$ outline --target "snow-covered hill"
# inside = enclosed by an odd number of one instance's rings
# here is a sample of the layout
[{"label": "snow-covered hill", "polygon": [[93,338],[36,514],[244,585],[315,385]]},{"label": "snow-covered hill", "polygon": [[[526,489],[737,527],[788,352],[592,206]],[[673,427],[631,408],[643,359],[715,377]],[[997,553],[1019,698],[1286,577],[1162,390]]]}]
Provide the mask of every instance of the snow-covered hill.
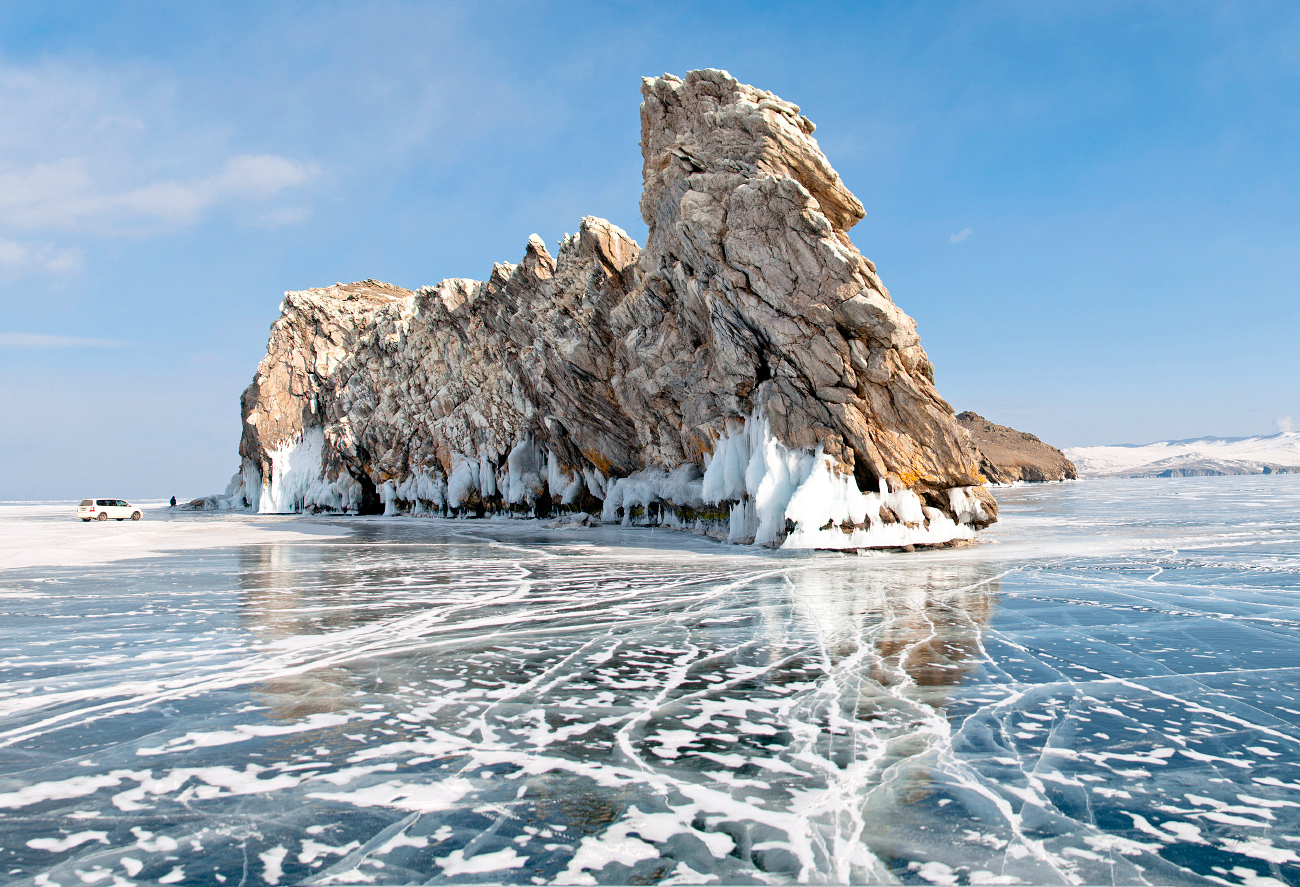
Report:
[{"label": "snow-covered hill", "polygon": [[1286,473],[1300,473],[1300,432],[1285,432],[1274,435],[1242,438],[1223,438],[1209,437],[1190,440],[1164,441],[1143,445],[1121,445],[1066,448],[1064,453],[1076,465],[1080,477],[1141,477]]}]

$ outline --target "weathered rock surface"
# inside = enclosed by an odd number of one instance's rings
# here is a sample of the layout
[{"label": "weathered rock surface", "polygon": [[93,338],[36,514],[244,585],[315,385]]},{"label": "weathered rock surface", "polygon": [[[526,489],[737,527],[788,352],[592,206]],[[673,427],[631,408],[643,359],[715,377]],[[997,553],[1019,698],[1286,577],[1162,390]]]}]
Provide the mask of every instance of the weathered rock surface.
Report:
[{"label": "weathered rock surface", "polygon": [[242,468],[227,493],[229,504],[265,510],[530,510],[541,515],[561,504],[625,521],[675,523],[775,545],[791,534],[818,548],[943,543],[967,537],[996,518],[996,505],[983,486],[978,453],[940,395],[914,326],[846,234],[864,213],[812,138],[814,127],[795,106],[713,69],[644,80],[642,91],[643,216],[650,230],[645,249],[608,221],[589,217],[551,253],[533,235],[519,264],[497,264],[486,281],[452,279],[413,292],[374,280],[286,294],[266,355],[243,398]]},{"label": "weathered rock surface", "polygon": [[966,411],[957,415],[957,421],[970,435],[981,455],[980,470],[989,481],[996,483],[1061,481],[1077,479],[1076,467],[1060,450],[1045,443],[1034,435],[994,423],[971,411]]}]

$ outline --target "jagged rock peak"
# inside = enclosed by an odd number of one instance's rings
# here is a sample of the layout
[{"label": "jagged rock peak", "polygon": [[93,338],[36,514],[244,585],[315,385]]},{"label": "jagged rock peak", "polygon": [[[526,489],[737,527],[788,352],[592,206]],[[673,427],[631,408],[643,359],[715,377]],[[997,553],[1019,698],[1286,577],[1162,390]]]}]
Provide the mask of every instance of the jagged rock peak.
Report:
[{"label": "jagged rock peak", "polygon": [[[707,69],[689,72],[683,81],[670,74],[643,79],[642,131],[643,175],[649,193],[649,183],[669,165],[669,158],[675,158],[685,167],[706,171],[731,172],[747,176],[769,175],[798,182],[817,202],[817,208],[837,232],[845,232],[866,216],[862,204],[845,186],[812,137],[816,125],[800,114],[800,107],[765,91],[740,83],[723,70]],[[647,225],[652,221],[642,205]]]},{"label": "jagged rock peak", "polygon": [[616,225],[588,216],[552,257],[541,238],[531,237],[518,264],[498,263],[485,281],[452,279],[412,292],[373,281],[287,294],[264,361],[244,398],[243,466],[228,501],[270,509],[476,510],[578,508],[629,522],[680,523],[739,540],[842,548],[942,543],[968,537],[997,514],[978,469],[979,455],[934,386],[933,370],[914,328],[846,234],[864,212],[822,153],[798,107],[713,69],[644,80],[641,114],[644,187],[640,208],[650,231],[644,251]]}]

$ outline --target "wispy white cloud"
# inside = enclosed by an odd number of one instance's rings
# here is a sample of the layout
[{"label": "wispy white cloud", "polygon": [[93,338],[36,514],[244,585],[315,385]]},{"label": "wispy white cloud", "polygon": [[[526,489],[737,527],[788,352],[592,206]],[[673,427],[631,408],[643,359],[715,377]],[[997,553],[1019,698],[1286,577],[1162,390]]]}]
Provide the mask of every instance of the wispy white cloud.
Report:
[{"label": "wispy white cloud", "polygon": [[269,229],[273,229],[289,225],[298,224],[311,218],[312,214],[308,208],[294,206],[286,206],[272,209],[256,217],[251,224],[258,227]]},{"label": "wispy white cloud", "polygon": [[319,174],[319,166],[273,155],[242,155],[231,158],[210,175],[184,180],[159,180],[117,190],[112,183],[96,180],[86,159],[76,158],[38,164],[21,170],[0,173],[0,224],[11,230],[30,230],[91,228],[107,233],[143,233],[140,227],[169,229],[199,220],[206,211],[223,204],[264,202],[286,190],[305,184]]},{"label": "wispy white cloud", "polygon": [[0,239],[0,279],[10,279],[34,272],[44,272],[57,275],[74,273],[80,269],[82,262],[81,250],[74,248],[58,248],[51,244],[14,241]]},{"label": "wispy white cloud", "polygon": [[[277,225],[291,224],[308,216],[304,209],[286,210],[278,204],[291,193],[301,205],[305,187],[322,174],[320,165],[307,159],[241,150],[231,144],[231,130],[199,122],[181,123],[182,91],[166,72],[123,66],[112,68],[51,62],[30,66],[0,65],[0,185],[0,277],[77,271],[83,262],[78,234],[143,237],[176,231],[225,210],[244,223],[268,217]],[[44,243],[53,234],[65,243]]]},{"label": "wispy white cloud", "polygon": [[120,347],[127,344],[121,341],[109,339],[22,333],[0,333],[0,347],[29,348],[101,347]]},{"label": "wispy white cloud", "polygon": [[953,244],[961,242],[967,239],[973,232],[973,228],[967,227],[949,237],[950,244]]},{"label": "wispy white cloud", "polygon": [[1295,421],[1293,417],[1289,415],[1280,417],[1275,421],[1280,432],[1291,432],[1295,430]]}]

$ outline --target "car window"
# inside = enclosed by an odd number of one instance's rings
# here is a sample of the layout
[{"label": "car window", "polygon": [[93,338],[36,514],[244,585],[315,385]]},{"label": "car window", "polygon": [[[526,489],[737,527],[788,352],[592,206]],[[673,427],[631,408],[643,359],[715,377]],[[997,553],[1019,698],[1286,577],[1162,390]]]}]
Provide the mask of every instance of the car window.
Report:
[{"label": "car window", "polygon": [[101,499],[96,501],[96,505],[103,507],[109,505],[109,501]]},{"label": "car window", "polygon": [[93,501],[89,499],[81,500],[80,506],[84,507],[93,505]]},{"label": "car window", "polygon": [[129,507],[129,505],[126,501],[122,500],[117,500],[116,503],[119,507]]}]

